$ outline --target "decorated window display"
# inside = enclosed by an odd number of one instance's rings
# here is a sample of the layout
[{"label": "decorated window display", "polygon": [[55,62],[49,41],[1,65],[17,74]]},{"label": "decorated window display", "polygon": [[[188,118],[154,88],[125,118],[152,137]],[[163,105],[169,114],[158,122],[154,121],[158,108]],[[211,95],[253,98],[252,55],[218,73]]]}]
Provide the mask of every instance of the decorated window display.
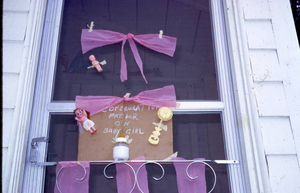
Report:
[{"label": "decorated window display", "polygon": [[190,103],[202,101],[220,101],[213,40],[208,2],[170,1],[82,1],[80,5],[73,0],[66,0],[64,9],[56,63],[52,101],[58,104],[69,102],[75,106],[68,106],[69,114],[51,114],[49,137],[55,143],[49,143],[47,161],[55,163],[56,170],[47,166],[45,185],[45,192],[89,192],[116,192],[120,193],[137,192],[198,192],[202,193],[215,191],[225,193],[230,193],[229,180],[226,163],[239,163],[235,160],[227,160],[224,141],[221,111],[205,112],[205,107],[191,106],[179,108],[182,102]]}]

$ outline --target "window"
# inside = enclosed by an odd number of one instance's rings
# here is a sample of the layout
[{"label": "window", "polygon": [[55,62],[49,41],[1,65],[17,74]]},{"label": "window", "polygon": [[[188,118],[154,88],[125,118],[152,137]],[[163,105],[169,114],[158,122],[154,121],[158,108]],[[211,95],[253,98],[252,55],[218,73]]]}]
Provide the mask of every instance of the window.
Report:
[{"label": "window", "polygon": [[[239,145],[238,132],[236,128],[227,52],[223,16],[222,4],[218,1],[200,0],[196,2],[185,0],[148,1],[142,0],[120,1],[85,1],[71,0],[59,1],[49,0],[43,38],[35,96],[35,100],[30,133],[31,138],[49,136],[51,142],[47,145],[41,144],[40,149],[39,161],[54,161],[77,160],[78,133],[72,112],[75,107],[74,100],[76,95],[112,95],[121,97],[128,92],[135,95],[142,91],[161,87],[173,84],[180,107],[175,111],[173,120],[174,150],[179,152],[179,156],[188,159],[203,157],[210,159],[227,159],[240,160],[240,165],[212,165],[216,170],[218,177],[217,186],[214,192],[245,192],[245,185]],[[121,83],[119,76],[121,43],[94,49],[83,55],[81,51],[80,39],[81,31],[91,21],[95,22],[95,29],[102,29],[125,33],[141,34],[156,33],[163,29],[165,35],[177,37],[177,45],[174,57],[169,57],[146,48],[137,44],[144,68],[144,72],[149,84],[145,83],[140,73],[128,44],[124,48],[128,72],[128,80]],[[52,192],[55,184],[55,167],[33,167],[27,163],[24,182],[24,189],[32,189],[42,192]],[[101,176],[104,166],[91,166],[90,191],[106,188],[108,193],[116,191],[115,181],[110,181]],[[166,175],[161,182],[155,183],[149,182],[149,192],[165,191],[169,188],[168,184],[176,183],[173,166],[165,165]],[[100,74],[93,69],[85,68],[90,65],[88,57],[92,53],[101,60],[105,59],[108,63],[103,67],[105,72]],[[210,173],[206,171],[207,187],[212,186],[213,179]],[[148,174],[154,173],[155,168],[147,167]]]}]

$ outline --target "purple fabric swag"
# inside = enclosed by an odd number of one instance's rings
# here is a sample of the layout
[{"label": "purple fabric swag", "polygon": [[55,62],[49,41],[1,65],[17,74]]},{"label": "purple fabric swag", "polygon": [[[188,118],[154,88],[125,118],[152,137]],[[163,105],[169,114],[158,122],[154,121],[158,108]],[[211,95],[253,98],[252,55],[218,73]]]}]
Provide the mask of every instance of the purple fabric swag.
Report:
[{"label": "purple fabric swag", "polygon": [[90,167],[90,163],[87,161],[80,161],[81,166],[80,164],[79,166],[78,161],[62,161],[57,164],[56,169],[56,182],[55,186],[54,193],[88,193],[89,191],[89,181]]},{"label": "purple fabric swag", "polygon": [[[186,169],[189,164],[191,164],[187,162],[185,163],[174,162],[174,164],[176,172],[178,191],[180,193],[206,193],[206,189],[205,169],[205,165],[200,163],[196,163],[190,166],[188,171],[191,177],[199,176],[198,177],[198,178],[193,180],[188,177],[186,173]],[[176,157],[171,159],[173,160],[185,160],[184,158]],[[204,158],[197,158],[193,160],[204,160]]]},{"label": "purple fabric swag", "polygon": [[121,54],[121,61],[120,78],[123,83],[127,78],[127,64],[125,59],[124,50],[124,45],[128,39],[129,44],[134,56],[136,62],[146,83],[148,83],[144,75],[143,70],[143,64],[137,49],[135,42],[136,42],[148,48],[153,50],[167,55],[173,57],[176,47],[177,38],[163,35],[162,38],[159,38],[159,34],[154,34],[134,35],[130,33],[128,35],[116,32],[107,30],[93,30],[92,32],[88,32],[88,29],[82,29],[81,40],[82,52],[83,54],[87,52],[92,49],[103,46],[117,43],[122,41]]}]

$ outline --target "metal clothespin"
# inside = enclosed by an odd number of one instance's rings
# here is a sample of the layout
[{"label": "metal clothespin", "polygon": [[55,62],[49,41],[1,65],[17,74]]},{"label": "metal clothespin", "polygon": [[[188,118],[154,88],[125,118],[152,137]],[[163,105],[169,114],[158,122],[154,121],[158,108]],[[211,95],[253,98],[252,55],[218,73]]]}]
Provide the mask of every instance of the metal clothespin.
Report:
[{"label": "metal clothespin", "polygon": [[159,38],[162,39],[163,31],[164,30],[160,30],[159,33]]},{"label": "metal clothespin", "polygon": [[92,20],[90,26],[88,23],[87,26],[89,29],[88,33],[89,32],[92,32],[94,26],[94,22]]}]

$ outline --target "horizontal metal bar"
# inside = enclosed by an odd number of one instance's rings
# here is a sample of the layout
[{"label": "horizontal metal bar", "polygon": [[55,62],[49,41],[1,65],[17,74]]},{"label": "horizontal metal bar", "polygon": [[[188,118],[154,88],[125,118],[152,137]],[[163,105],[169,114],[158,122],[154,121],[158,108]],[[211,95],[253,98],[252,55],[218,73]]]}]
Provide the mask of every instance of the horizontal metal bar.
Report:
[{"label": "horizontal metal bar", "polygon": [[[174,114],[178,114],[182,112],[188,111],[189,112],[219,112],[223,110],[224,106],[223,102],[219,101],[188,101],[178,100],[177,103],[179,106],[175,111],[174,109]],[[72,111],[76,108],[75,106],[75,102],[73,101],[61,101],[59,102],[52,102],[47,104],[47,109],[48,111],[53,113],[68,112],[74,112]]]},{"label": "horizontal metal bar", "polygon": [[[88,161],[93,164],[99,163],[125,163],[123,162],[130,163],[143,163],[148,162],[167,163],[182,163],[199,162],[197,163],[206,162],[210,162],[218,164],[236,164],[240,163],[236,160],[133,160],[121,161],[107,160],[104,160],[100,161]],[[37,163],[32,163],[33,165],[38,166],[54,166],[58,164],[58,162],[35,162]]]}]

